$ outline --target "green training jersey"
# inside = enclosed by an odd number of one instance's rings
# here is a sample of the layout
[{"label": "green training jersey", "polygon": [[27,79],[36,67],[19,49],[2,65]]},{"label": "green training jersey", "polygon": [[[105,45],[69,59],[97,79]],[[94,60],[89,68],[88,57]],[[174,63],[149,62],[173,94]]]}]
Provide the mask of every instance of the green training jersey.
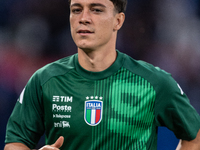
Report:
[{"label": "green training jersey", "polygon": [[179,85],[172,79],[171,75],[160,69],[142,61],[137,61],[122,53],[117,51],[118,56],[115,62],[107,69],[101,72],[91,72],[84,69],[78,64],[78,54],[67,57],[47,65],[37,71],[31,78],[24,89],[19,98],[7,125],[6,143],[15,142],[22,142],[30,148],[34,148],[41,136],[45,131],[46,140],[46,144],[52,144],[57,140],[59,136],[64,136],[64,143],[60,150],[153,150],[157,150],[157,126],[165,126],[174,132],[177,138],[188,140],[194,139],[200,127],[200,120],[199,116],[195,110],[190,104],[188,99],[181,89]]}]

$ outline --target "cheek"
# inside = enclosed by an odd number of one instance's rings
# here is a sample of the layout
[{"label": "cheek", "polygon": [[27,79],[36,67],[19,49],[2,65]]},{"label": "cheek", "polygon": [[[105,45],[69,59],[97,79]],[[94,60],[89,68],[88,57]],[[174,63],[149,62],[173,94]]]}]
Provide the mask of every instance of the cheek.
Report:
[{"label": "cheek", "polygon": [[75,20],[71,18],[70,18],[69,22],[70,20],[70,24],[71,32],[74,31],[75,27]]},{"label": "cheek", "polygon": [[112,34],[114,28],[113,27],[113,22],[110,20],[104,20],[106,21],[102,21],[99,25],[101,32],[100,30],[101,34],[107,34],[105,35]]},{"label": "cheek", "polygon": [[74,37],[76,33],[76,29],[72,20],[70,20],[70,29],[72,38],[74,39]]},{"label": "cheek", "polygon": [[113,17],[109,17],[107,18],[101,22],[101,26],[105,28],[105,30],[112,30],[114,27],[114,21]]}]

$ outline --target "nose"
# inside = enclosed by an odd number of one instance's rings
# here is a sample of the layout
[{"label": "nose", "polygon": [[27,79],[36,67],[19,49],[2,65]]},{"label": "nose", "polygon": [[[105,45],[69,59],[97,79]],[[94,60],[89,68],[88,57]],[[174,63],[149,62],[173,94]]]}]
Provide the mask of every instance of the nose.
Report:
[{"label": "nose", "polygon": [[91,18],[90,11],[88,10],[83,10],[81,14],[81,17],[79,23],[82,24],[87,25],[85,24],[90,24],[91,22]]}]

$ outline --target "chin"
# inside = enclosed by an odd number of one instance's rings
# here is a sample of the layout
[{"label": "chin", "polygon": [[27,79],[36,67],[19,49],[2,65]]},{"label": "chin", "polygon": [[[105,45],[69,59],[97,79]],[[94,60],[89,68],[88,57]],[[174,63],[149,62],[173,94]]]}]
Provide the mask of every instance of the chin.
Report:
[{"label": "chin", "polygon": [[84,47],[85,48],[80,47],[78,48],[86,53],[88,53],[94,51],[94,50],[95,49],[91,48],[86,47],[88,48]]},{"label": "chin", "polygon": [[93,46],[86,44],[77,44],[77,47],[82,50],[85,51],[91,51],[95,49]]}]

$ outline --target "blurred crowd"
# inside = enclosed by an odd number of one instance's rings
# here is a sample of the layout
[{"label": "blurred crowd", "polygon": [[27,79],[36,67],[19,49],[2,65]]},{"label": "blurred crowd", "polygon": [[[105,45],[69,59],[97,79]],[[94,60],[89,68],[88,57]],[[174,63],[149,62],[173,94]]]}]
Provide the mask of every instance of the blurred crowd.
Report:
[{"label": "blurred crowd", "polygon": [[[76,47],[70,35],[69,16],[69,5],[67,0],[1,0],[0,3],[0,112],[1,118],[0,129],[0,149],[3,149],[4,143],[6,124],[8,119],[20,93],[33,73],[39,68],[50,62],[54,61],[60,58],[76,53]],[[161,68],[172,74],[172,75],[181,86],[184,91],[188,96],[195,109],[200,113],[200,79],[199,77],[200,71],[200,0],[128,0],[128,5],[126,13],[126,20],[123,27],[119,32],[117,43],[117,49],[131,56],[135,59],[143,60]]]}]

